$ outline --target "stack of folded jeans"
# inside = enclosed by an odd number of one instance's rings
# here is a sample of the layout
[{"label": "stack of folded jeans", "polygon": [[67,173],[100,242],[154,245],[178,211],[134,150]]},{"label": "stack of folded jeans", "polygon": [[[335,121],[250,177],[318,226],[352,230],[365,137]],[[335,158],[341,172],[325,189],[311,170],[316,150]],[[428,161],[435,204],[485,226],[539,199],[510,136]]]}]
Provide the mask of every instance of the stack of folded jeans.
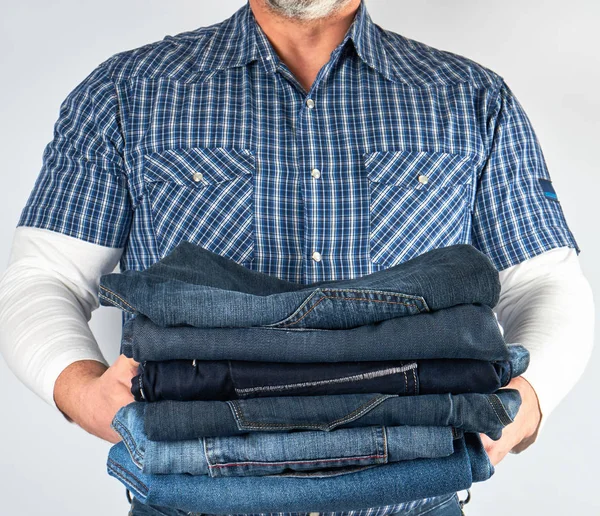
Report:
[{"label": "stack of folded jeans", "polygon": [[102,276],[99,295],[103,305],[116,306],[131,315],[123,329],[121,352],[141,363],[131,389],[137,400],[118,411],[112,426],[124,439],[109,451],[108,472],[122,481],[141,502],[209,514],[352,510],[393,504],[469,488],[473,482],[486,480],[495,472],[479,439],[479,432],[498,440],[504,426],[512,422],[521,402],[518,390],[500,389],[526,369],[530,355],[521,345],[506,345],[493,312],[500,293],[499,275],[487,257],[471,246],[462,244],[432,250],[404,263],[357,279],[320,282],[307,285],[291,283],[248,269],[190,243],[182,241],[170,254],[145,270]]}]

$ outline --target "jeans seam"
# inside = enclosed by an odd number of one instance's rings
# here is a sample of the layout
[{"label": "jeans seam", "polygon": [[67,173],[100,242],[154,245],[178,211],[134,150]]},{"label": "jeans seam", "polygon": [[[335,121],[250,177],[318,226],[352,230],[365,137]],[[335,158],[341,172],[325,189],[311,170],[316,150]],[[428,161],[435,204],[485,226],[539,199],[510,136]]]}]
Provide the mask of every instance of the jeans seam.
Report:
[{"label": "jeans seam", "polygon": [[[325,299],[336,299],[353,301],[354,300],[360,301],[377,302],[392,304],[399,304],[409,307],[416,308],[420,314],[422,309],[415,303],[420,302],[427,309],[428,308],[423,297],[404,293],[380,291],[365,289],[322,289],[318,288],[305,299],[305,300],[292,314],[281,321],[267,326],[283,328],[296,324],[305,317]],[[365,298],[346,298],[335,296],[327,296],[324,292],[359,292],[361,291],[376,294],[406,298],[415,298],[414,304],[396,301],[376,300]],[[301,317],[295,318],[296,315],[304,309],[306,304],[310,302],[318,293],[323,295],[311,306],[307,309]],[[294,319],[286,323],[290,318]]]},{"label": "jeans seam", "polygon": [[496,399],[497,403],[501,406],[504,414],[505,414],[506,418],[509,422],[508,424],[513,423],[514,419],[510,417],[509,413],[501,398],[496,394],[492,394],[492,396]]},{"label": "jeans seam", "polygon": [[228,400],[227,403],[233,411],[234,417],[237,421],[239,430],[248,429],[275,428],[284,429],[307,428],[323,429],[327,431],[332,429],[339,425],[344,424],[360,417],[388,399],[394,397],[399,397],[396,395],[381,395],[368,401],[350,413],[329,423],[318,424],[314,423],[299,424],[271,423],[263,423],[247,421],[239,404],[239,400]]},{"label": "jeans seam", "polygon": [[418,307],[414,304],[382,300],[376,300],[364,298],[341,298],[334,296],[323,296],[313,305],[299,318],[286,324],[280,324],[279,327],[284,328],[293,324],[296,324],[311,313],[320,303],[326,299],[337,299],[345,301],[361,301],[376,302],[390,304],[397,304],[415,308],[420,311]]},{"label": "jeans seam", "polygon": [[[493,410],[502,426],[506,426],[513,422],[506,410],[499,397],[495,394],[488,395],[486,398]],[[501,405],[498,407],[497,405]]]},{"label": "jeans seam", "polygon": [[122,424],[116,417],[110,425],[121,435],[123,442],[127,448],[131,456],[132,461],[141,469],[144,469],[142,464],[144,456],[139,449],[132,434],[126,426]]},{"label": "jeans seam", "polygon": [[[103,286],[100,286],[100,291],[98,294],[99,297],[108,301],[112,304],[128,312],[133,314],[137,313],[137,310],[118,295],[109,289]],[[102,293],[103,291],[112,295],[124,304],[126,306],[120,306],[119,302],[107,296]]]},{"label": "jeans seam", "polygon": [[418,378],[416,372],[416,368],[412,370],[414,385],[413,392],[414,396],[415,395],[419,394],[419,387]]},{"label": "jeans seam", "polygon": [[247,461],[241,462],[219,463],[209,465],[210,468],[221,468],[256,465],[273,466],[291,464],[317,464],[331,462],[339,462],[360,460],[373,459],[386,459],[386,453],[382,454],[378,449],[376,454],[351,456],[335,458],[327,458],[303,460],[271,461]]},{"label": "jeans seam", "polygon": [[243,394],[264,391],[272,391],[323,385],[353,381],[366,380],[383,376],[387,376],[399,373],[404,373],[406,389],[404,390],[408,391],[406,376],[406,371],[417,368],[417,362],[413,363],[393,368],[382,369],[370,372],[324,380],[317,380],[310,382],[300,382],[288,384],[263,386],[243,388],[235,388],[236,394]]},{"label": "jeans seam", "polygon": [[[132,475],[120,465],[111,459],[109,458],[108,463],[112,470],[115,475],[124,482],[138,485],[135,488],[139,493],[146,497],[148,493],[148,487],[141,481]],[[142,489],[138,489],[141,485]]]}]

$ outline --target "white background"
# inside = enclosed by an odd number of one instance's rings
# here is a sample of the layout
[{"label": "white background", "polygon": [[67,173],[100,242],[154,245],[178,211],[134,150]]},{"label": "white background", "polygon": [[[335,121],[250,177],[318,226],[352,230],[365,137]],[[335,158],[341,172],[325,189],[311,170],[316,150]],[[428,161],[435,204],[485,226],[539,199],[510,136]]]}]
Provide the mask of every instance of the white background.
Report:
[{"label": "white background", "polygon": [[[599,85],[600,81],[599,38],[600,4],[597,0],[504,0],[496,2],[477,0],[367,0],[368,10],[376,24],[429,45],[469,57],[502,75],[528,113],[544,150],[550,173],[568,222],[582,250],[579,259],[598,300],[600,289],[598,222],[600,187],[597,162],[600,121]],[[106,0],[99,2],[31,0],[19,3],[2,0],[0,22],[0,215],[0,271],[6,266],[15,225],[41,167],[42,150],[49,143],[62,99],[100,63],[116,53],[223,20],[244,4],[243,0],[221,0],[217,2],[182,0]],[[0,515],[127,515],[128,507],[122,485],[106,474],[105,460],[110,445],[72,425],[23,386],[0,359]],[[474,485],[472,503],[467,506],[467,516],[600,514],[597,477],[600,454],[598,447],[598,395],[600,364],[597,350],[581,380],[552,415],[536,444],[521,455],[506,457],[488,482]],[[120,337],[120,311],[103,306],[92,315],[91,327],[110,363],[117,357]],[[569,342],[565,342],[565,367],[569,367]]]}]

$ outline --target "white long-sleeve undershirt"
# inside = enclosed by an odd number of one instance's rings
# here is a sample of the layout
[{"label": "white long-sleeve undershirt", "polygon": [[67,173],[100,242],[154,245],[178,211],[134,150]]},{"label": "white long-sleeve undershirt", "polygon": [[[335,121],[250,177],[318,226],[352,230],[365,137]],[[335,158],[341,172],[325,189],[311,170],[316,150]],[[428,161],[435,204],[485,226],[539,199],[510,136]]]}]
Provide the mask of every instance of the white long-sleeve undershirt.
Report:
[{"label": "white long-sleeve undershirt", "polygon": [[[65,368],[76,361],[94,360],[107,364],[88,325],[92,311],[99,306],[97,293],[100,276],[114,271],[124,249],[101,246],[46,229],[19,226],[15,230],[8,266],[0,280],[0,351],[12,371],[30,389],[48,403],[56,407],[53,395],[55,381]],[[501,296],[494,310],[503,329],[505,340],[510,343],[520,343],[531,352],[530,368],[523,374],[536,391],[543,416],[542,426],[552,411],[579,379],[589,359],[593,343],[594,323],[594,308],[591,287],[582,272],[575,249],[563,247],[547,251],[500,272]]]}]

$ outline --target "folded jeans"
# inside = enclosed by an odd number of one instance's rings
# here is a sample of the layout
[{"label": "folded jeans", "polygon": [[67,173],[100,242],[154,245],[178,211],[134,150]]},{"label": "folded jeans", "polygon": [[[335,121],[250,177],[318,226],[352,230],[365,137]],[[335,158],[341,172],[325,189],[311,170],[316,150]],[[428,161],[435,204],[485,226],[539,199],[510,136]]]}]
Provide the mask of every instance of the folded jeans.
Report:
[{"label": "folded jeans", "polygon": [[184,359],[261,361],[266,362],[327,362],[437,359],[469,359],[490,361],[509,360],[510,356],[495,315],[488,305],[464,304],[437,311],[406,317],[398,317],[345,330],[301,329],[290,329],[255,327],[245,328],[199,328],[190,326],[160,327],[143,315],[137,315],[123,326],[121,353],[139,362]]},{"label": "folded jeans", "polygon": [[397,317],[409,316],[462,304],[483,304],[493,307],[499,299],[500,285],[498,272],[485,254],[468,244],[459,244],[431,250],[398,265],[353,279],[317,282],[307,285],[288,282],[266,274],[251,270],[233,261],[183,240],[165,257],[141,272],[132,270],[104,275],[100,278],[99,297],[101,304],[117,307],[131,314],[144,314],[154,323],[162,327],[186,325],[204,328],[267,326],[273,328],[295,328],[346,329]]},{"label": "folded jeans", "polygon": [[142,503],[208,514],[238,514],[315,511],[326,512],[365,509],[372,507],[401,503],[467,489],[475,482],[487,480],[495,472],[477,433],[466,433],[461,437],[453,440],[454,453],[446,457],[410,460],[394,463],[371,466],[353,473],[328,477],[294,477],[275,475],[251,477],[230,477],[214,478],[204,475],[171,474],[165,475],[143,473],[133,462],[124,441],[111,446],[107,463],[108,474],[120,480]]},{"label": "folded jeans", "polygon": [[451,426],[466,432],[486,433],[494,441],[500,438],[504,427],[512,422],[521,404],[520,393],[514,389],[502,389],[492,394],[469,393],[456,395],[446,394],[403,396],[388,394],[351,394],[316,396],[294,396],[255,398],[240,400],[216,401],[163,401],[152,403],[133,402],[120,410],[137,412],[139,420],[144,420],[146,434],[149,439],[157,441],[172,441],[243,434],[249,432],[285,432],[293,430],[313,430],[328,431],[338,428],[350,428],[376,425],[389,427],[405,425],[414,426]]},{"label": "folded jeans", "polygon": [[425,394],[492,393],[508,384],[511,378],[521,375],[528,368],[529,352],[521,345],[509,345],[510,360],[493,362],[468,359],[437,359],[410,361],[377,361],[322,363],[291,363],[226,360],[185,360],[149,361],[141,363],[138,368],[138,375],[131,380],[131,391],[137,401],[149,401],[174,400],[178,401],[243,399],[260,397],[374,393],[409,395]]},{"label": "folded jeans", "polygon": [[221,437],[205,437],[198,439],[179,441],[150,441],[145,434],[143,414],[125,407],[118,411],[111,426],[122,438],[127,447],[133,462],[146,474],[173,474],[182,473],[215,477],[271,475],[275,474],[319,477],[347,474],[369,466],[423,458],[436,458],[450,455],[453,451],[453,440],[463,433],[450,427],[420,427],[414,426],[341,428],[330,432],[302,431],[274,433],[268,432],[254,432],[239,436]]}]

